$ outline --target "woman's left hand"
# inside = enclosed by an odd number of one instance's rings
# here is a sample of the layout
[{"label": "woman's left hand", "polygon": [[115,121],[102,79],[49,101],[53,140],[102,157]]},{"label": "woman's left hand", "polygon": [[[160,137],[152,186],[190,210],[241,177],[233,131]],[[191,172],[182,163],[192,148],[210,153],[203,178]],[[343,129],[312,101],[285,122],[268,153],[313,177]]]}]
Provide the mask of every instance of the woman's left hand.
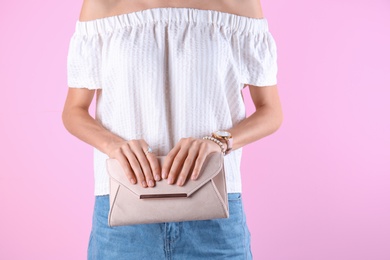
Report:
[{"label": "woman's left hand", "polygon": [[162,179],[168,179],[168,184],[173,184],[176,182],[178,186],[183,186],[186,180],[190,173],[192,166],[194,165],[192,173],[190,177],[193,181],[197,179],[202,166],[206,158],[210,153],[215,152],[221,152],[221,148],[218,144],[211,140],[189,137],[187,138],[182,138],[170,152],[166,156],[163,163],[162,168]]}]

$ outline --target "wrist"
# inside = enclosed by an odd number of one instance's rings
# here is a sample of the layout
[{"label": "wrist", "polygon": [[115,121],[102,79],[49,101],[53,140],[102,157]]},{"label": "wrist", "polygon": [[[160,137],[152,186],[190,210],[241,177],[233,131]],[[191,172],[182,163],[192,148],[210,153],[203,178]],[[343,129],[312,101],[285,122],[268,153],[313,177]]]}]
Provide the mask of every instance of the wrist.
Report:
[{"label": "wrist", "polygon": [[231,133],[225,130],[218,130],[213,132],[212,133],[212,137],[213,137],[224,143],[224,155],[225,155],[229,154],[232,150],[233,146],[233,138]]},{"label": "wrist", "polygon": [[103,147],[103,151],[101,152],[105,153],[109,157],[112,152],[114,150],[124,142],[127,141],[123,139],[118,137],[113,137],[115,138],[110,138],[110,139],[104,142]]},{"label": "wrist", "polygon": [[223,147],[226,153],[227,147],[228,149],[228,145],[226,141],[226,140],[219,140],[222,142],[223,146]]},{"label": "wrist", "polygon": [[226,147],[224,143],[217,139],[211,136],[205,136],[201,139],[205,139],[210,140],[214,142],[220,146],[221,150],[221,151],[223,154],[224,155],[225,155]]}]

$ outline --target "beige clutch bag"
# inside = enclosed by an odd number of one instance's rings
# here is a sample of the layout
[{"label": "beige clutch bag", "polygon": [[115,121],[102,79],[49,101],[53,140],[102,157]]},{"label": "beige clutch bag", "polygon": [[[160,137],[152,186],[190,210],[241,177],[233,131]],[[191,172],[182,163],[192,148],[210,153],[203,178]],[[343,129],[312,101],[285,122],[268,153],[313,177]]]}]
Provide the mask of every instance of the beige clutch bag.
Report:
[{"label": "beige clutch bag", "polygon": [[[115,159],[110,158],[106,160],[108,173],[110,177],[110,207],[108,219],[109,226],[117,226],[137,224],[202,220],[221,218],[228,218],[229,214],[225,176],[223,160],[223,153],[215,152],[208,155],[202,167],[201,172],[197,180],[187,180],[184,186],[172,185],[168,184],[166,179],[156,182],[155,187],[148,188],[144,188],[137,184],[131,184],[127,178],[119,162]],[[165,156],[157,156],[161,166]]]}]

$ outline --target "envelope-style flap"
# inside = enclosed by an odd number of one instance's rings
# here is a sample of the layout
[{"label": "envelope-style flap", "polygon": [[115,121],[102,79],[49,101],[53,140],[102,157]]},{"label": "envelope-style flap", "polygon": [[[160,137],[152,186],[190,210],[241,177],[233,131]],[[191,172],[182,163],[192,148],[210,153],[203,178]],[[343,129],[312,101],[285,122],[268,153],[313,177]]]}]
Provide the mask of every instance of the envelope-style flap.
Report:
[{"label": "envelope-style flap", "polygon": [[[107,169],[109,176],[123,186],[130,190],[133,194],[139,198],[147,199],[147,198],[170,197],[187,197],[189,196],[217,175],[223,168],[223,154],[219,152],[213,152],[207,156],[202,166],[200,175],[197,180],[191,180],[189,176],[183,187],[176,184],[168,184],[167,180],[156,181],[154,187],[149,187],[145,188],[141,187],[139,183],[135,184],[131,184],[118,160],[111,158],[106,160]],[[161,167],[166,156],[157,156],[160,165]]]}]

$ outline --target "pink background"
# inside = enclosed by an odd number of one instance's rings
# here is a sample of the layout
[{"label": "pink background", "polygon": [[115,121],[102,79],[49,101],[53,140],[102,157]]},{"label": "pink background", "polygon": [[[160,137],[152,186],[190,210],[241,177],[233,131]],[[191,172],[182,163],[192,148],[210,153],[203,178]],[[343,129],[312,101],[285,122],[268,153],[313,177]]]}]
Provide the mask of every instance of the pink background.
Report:
[{"label": "pink background", "polygon": [[[390,260],[390,122],[389,118],[390,106],[390,4],[389,0],[355,1],[263,0],[263,10],[278,46],[279,86],[285,118],[282,127],[274,134],[245,147],[242,164],[244,204],[251,233],[254,259],[273,260]],[[83,1],[37,1],[0,1],[0,122],[1,148],[0,195],[0,259],[85,259],[93,207],[93,187],[92,148],[69,134],[62,125],[61,114],[67,90],[66,77],[66,60],[68,44]],[[249,114],[254,110],[246,88],[245,95]]]}]

